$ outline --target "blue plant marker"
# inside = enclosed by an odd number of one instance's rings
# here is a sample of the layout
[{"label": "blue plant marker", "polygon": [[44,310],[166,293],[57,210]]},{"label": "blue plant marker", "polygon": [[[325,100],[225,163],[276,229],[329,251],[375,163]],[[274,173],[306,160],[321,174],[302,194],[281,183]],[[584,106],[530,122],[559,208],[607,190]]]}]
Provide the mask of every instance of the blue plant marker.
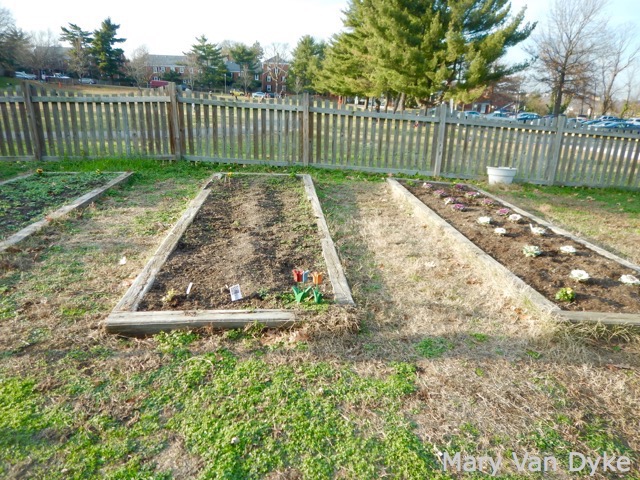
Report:
[{"label": "blue plant marker", "polygon": [[303,272],[302,281],[304,283],[308,282],[308,278],[310,273],[309,270],[307,270]]}]

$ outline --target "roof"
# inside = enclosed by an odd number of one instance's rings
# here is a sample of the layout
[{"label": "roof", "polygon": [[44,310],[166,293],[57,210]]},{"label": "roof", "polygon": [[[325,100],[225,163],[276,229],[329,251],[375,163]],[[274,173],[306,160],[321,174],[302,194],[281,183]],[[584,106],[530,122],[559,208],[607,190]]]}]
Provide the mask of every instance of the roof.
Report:
[{"label": "roof", "polygon": [[187,62],[187,57],[184,55],[155,55],[149,54],[148,66],[184,66]]}]

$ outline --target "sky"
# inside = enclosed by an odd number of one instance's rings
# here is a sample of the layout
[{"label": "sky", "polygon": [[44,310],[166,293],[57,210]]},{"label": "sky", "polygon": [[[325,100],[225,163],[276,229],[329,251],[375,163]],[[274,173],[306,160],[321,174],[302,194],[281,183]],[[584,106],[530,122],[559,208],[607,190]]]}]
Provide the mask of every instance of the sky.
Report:
[{"label": "sky", "polygon": [[[58,35],[61,27],[73,23],[88,31],[96,30],[107,17],[120,26],[118,36],[127,40],[121,46],[129,57],[136,48],[145,45],[151,54],[178,55],[189,50],[197,37],[203,34],[213,43],[229,40],[251,44],[258,40],[264,48],[273,43],[287,44],[292,50],[302,35],[308,34],[318,39],[327,40],[342,29],[342,11],[347,7],[347,0],[275,0],[267,1],[247,0],[231,1],[227,0],[155,2],[142,2],[131,0],[111,0],[94,2],[85,0],[0,0],[0,5],[11,12],[18,27],[28,32],[51,31]],[[612,25],[630,22],[640,26],[640,0],[611,0],[606,14]],[[526,21],[543,21],[552,0],[512,0],[512,10],[517,13],[522,7],[527,6]],[[507,57],[516,61],[525,58],[520,47],[516,47]]]}]

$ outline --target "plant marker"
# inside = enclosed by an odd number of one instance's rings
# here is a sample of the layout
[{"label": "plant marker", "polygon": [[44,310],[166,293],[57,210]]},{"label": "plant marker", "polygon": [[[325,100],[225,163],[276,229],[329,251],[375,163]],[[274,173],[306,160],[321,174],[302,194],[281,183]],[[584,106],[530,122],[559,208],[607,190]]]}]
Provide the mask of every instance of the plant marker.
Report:
[{"label": "plant marker", "polygon": [[305,283],[308,281],[310,272],[308,270],[304,270],[302,276],[302,282]]},{"label": "plant marker", "polygon": [[192,287],[193,286],[193,282],[190,282],[187,288],[186,293],[187,297],[189,295]]},{"label": "plant marker", "polygon": [[313,272],[311,275],[313,282],[314,286],[315,284],[316,286],[321,284],[323,280],[323,274],[320,272]]},{"label": "plant marker", "polygon": [[293,269],[292,271],[294,282],[299,283],[303,281],[303,274],[304,272],[300,269]]},{"label": "plant marker", "polygon": [[231,301],[235,301],[239,300],[243,298],[239,284],[237,284],[230,287],[230,291]]}]

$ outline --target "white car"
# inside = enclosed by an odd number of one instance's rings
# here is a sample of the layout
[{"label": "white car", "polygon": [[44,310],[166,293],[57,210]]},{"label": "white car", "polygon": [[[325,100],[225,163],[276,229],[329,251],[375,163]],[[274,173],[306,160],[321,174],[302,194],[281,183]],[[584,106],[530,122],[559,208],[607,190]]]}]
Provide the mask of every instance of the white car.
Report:
[{"label": "white car", "polygon": [[91,85],[96,84],[96,80],[95,80],[91,78],[83,77],[85,78],[80,78],[79,81],[80,84],[87,84]]},{"label": "white car", "polygon": [[260,91],[252,93],[252,98],[263,98],[267,95],[263,92]]},{"label": "white car", "polygon": [[19,71],[15,72],[15,78],[23,79],[28,80],[34,80],[36,79],[36,75],[27,73],[23,71]]},{"label": "white car", "polygon": [[628,119],[627,122],[636,125],[640,125],[640,117],[633,117]]}]

